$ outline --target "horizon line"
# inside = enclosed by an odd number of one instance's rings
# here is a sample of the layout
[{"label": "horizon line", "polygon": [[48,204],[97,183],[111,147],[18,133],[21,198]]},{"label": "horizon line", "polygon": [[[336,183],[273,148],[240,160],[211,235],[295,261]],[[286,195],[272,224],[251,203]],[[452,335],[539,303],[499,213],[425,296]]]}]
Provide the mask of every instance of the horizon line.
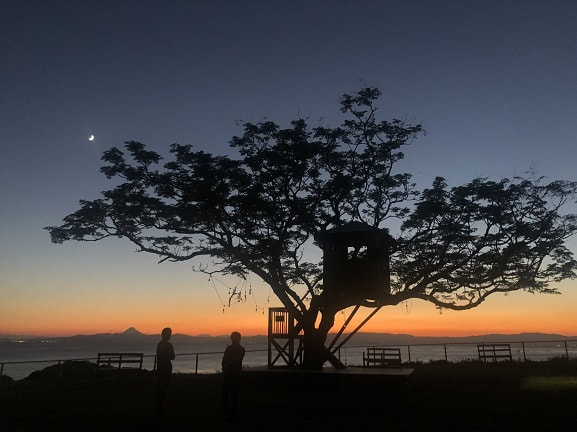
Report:
[{"label": "horizon line", "polygon": [[[567,335],[560,333],[548,333],[536,331],[525,331],[513,333],[500,333],[496,332],[471,334],[455,336],[445,335],[440,336],[428,335],[421,335],[417,336],[410,333],[396,333],[372,331],[363,332],[359,331],[356,335],[378,335],[401,336],[419,338],[451,339],[490,336],[511,336],[531,334],[535,335],[552,336],[559,336],[565,338],[577,338],[577,335]],[[161,333],[143,333],[134,327],[130,327],[122,331],[118,332],[77,333],[66,336],[53,336],[37,334],[0,334],[0,339],[12,338],[31,339],[57,339],[87,336],[106,336],[123,335],[133,333],[144,336],[160,336]],[[230,337],[230,334],[219,334],[215,335],[206,333],[198,334],[177,333],[172,334],[173,337],[177,336],[196,337],[206,337],[215,338]],[[257,337],[268,337],[268,335],[263,333],[252,334],[242,335],[246,338]],[[333,335],[338,332],[329,332],[329,335]]]}]

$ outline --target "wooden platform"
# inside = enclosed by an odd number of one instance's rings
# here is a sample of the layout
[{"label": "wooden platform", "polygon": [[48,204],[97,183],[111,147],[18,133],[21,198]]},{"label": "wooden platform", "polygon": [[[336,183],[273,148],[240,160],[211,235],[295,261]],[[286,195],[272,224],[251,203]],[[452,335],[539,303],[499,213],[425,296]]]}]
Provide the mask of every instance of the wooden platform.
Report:
[{"label": "wooden platform", "polygon": [[312,375],[322,375],[326,376],[335,375],[375,376],[385,376],[408,377],[414,372],[414,368],[378,368],[372,367],[368,368],[362,367],[348,367],[344,369],[324,368],[321,370],[308,370],[300,369],[278,368],[257,367],[253,368],[244,368],[242,372],[251,373],[289,374]]},{"label": "wooden platform", "polygon": [[311,370],[280,368],[255,367],[243,369],[243,374],[248,374],[257,379],[261,378],[272,380],[288,380],[293,382],[298,381],[355,381],[373,383],[384,381],[407,381],[414,371],[412,368],[382,368],[348,367],[344,369],[324,368],[321,370]]},{"label": "wooden platform", "polygon": [[326,368],[319,370],[309,370],[282,368],[255,367],[243,369],[244,380],[266,391],[279,388],[298,389],[305,391],[324,392],[328,393],[335,392],[344,392],[383,395],[394,395],[406,386],[414,369],[408,368],[380,368],[348,367],[344,369]]}]

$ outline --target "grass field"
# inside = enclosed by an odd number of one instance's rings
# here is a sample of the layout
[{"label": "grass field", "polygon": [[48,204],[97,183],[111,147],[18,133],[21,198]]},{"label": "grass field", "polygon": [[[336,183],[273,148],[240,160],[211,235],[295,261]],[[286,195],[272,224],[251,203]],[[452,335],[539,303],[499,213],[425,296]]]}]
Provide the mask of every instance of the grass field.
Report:
[{"label": "grass field", "polygon": [[66,373],[64,378],[41,377],[13,382],[5,380],[0,384],[0,432],[19,431],[217,431],[221,430],[264,431],[358,431],[577,431],[577,361],[556,360],[547,362],[482,364],[475,362],[418,364],[409,380],[392,377],[285,374],[270,374],[266,372],[244,372],[238,419],[232,423],[223,421],[221,413],[220,375],[174,375],[170,390],[167,413],[161,417],[155,414],[153,404],[155,378],[152,373],[114,373],[89,375],[78,373]]}]

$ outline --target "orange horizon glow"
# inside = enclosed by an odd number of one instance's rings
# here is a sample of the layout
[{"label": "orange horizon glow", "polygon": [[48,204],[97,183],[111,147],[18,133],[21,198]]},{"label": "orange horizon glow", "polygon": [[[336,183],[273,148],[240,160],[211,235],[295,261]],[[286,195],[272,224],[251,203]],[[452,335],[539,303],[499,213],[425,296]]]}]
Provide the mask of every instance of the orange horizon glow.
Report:
[{"label": "orange horizon glow", "polygon": [[[553,334],[565,337],[577,337],[577,331],[569,328],[565,331],[561,329],[535,329],[529,330],[525,328],[503,330],[499,328],[494,328],[451,330],[443,328],[427,329],[417,328],[411,329],[407,328],[399,329],[384,329],[367,326],[358,331],[361,333],[377,333],[401,335],[409,335],[417,337],[461,337],[500,334],[513,334],[532,333]],[[62,329],[46,331],[35,328],[23,328],[3,330],[0,336],[25,337],[66,337],[80,335],[113,334],[123,332],[133,326],[106,330],[102,328]],[[191,329],[167,326],[173,329],[174,334],[181,334],[191,336],[227,336],[232,332],[228,330],[207,332],[195,332]],[[264,325],[262,329],[245,329],[241,327],[233,327],[244,336],[266,336],[266,329]],[[140,332],[146,335],[159,335],[162,329],[152,328],[134,327]],[[330,333],[334,333],[339,329],[332,329]]]},{"label": "orange horizon glow", "polygon": [[[99,267],[84,269],[77,277],[63,272],[62,267],[74,272],[77,267],[66,261],[61,268],[54,266],[54,273],[46,272],[25,284],[14,285],[11,295],[3,296],[0,306],[0,335],[53,337],[103,333],[121,333],[132,326],[144,334],[160,334],[163,327],[171,327],[174,333],[193,335],[229,335],[233,330],[247,336],[267,334],[267,308],[281,306],[268,287],[257,281],[252,281],[251,295],[243,303],[234,303],[229,307],[222,304],[228,300],[225,289],[219,295],[204,276],[193,274],[184,266],[150,266],[148,272],[130,270],[131,260],[122,259],[116,270],[109,265],[105,279]],[[360,331],[425,336],[465,336],[491,334],[546,333],[563,335],[570,337],[577,336],[577,292],[573,281],[565,281],[559,287],[561,295],[546,295],[515,292],[505,295],[498,294],[491,296],[477,308],[465,311],[437,310],[432,304],[419,300],[411,300],[400,305],[383,307]],[[362,307],[345,332],[351,331],[368,315],[368,310]],[[337,332],[349,314],[348,310],[337,314],[332,332]],[[95,257],[78,255],[88,260]]]},{"label": "orange horizon glow", "polygon": [[[142,305],[130,313],[121,308],[104,312],[96,308],[71,310],[64,314],[57,310],[46,308],[38,315],[29,309],[26,313],[0,317],[0,334],[27,336],[61,337],[81,334],[120,333],[131,327],[145,334],[159,334],[162,328],[171,327],[173,332],[192,336],[207,335],[217,336],[230,334],[234,330],[246,336],[267,335],[267,317],[266,308],[256,309],[252,305],[240,304],[222,309],[214,305],[200,305],[196,308],[182,303],[180,307],[166,307],[161,310]],[[474,309],[465,311],[437,310],[430,304],[420,301],[401,306],[383,307],[359,332],[407,334],[415,336],[448,337],[470,336],[488,334],[547,333],[570,337],[577,336],[576,308],[567,300],[567,296],[533,296],[523,293],[517,293],[508,299],[495,299]],[[344,332],[350,332],[368,314],[368,310],[362,308]],[[348,315],[348,310],[338,314],[332,332],[338,331]],[[34,319],[21,319],[33,315]]]}]

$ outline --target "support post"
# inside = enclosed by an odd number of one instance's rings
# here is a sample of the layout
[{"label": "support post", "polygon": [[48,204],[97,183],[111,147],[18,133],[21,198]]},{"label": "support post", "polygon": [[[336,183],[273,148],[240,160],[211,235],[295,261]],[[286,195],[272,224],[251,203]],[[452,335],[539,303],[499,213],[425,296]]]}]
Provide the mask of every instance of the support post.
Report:
[{"label": "support post", "polygon": [[330,352],[333,354],[339,349],[351,338],[371,319],[380,309],[383,306],[377,306],[365,319],[335,348]]},{"label": "support post", "polygon": [[341,328],[337,334],[334,338],[331,343],[327,349],[330,351],[333,347],[344,331],[352,319],[359,309],[361,305],[356,305],[355,307],[349,316],[345,321],[341,327]]}]

